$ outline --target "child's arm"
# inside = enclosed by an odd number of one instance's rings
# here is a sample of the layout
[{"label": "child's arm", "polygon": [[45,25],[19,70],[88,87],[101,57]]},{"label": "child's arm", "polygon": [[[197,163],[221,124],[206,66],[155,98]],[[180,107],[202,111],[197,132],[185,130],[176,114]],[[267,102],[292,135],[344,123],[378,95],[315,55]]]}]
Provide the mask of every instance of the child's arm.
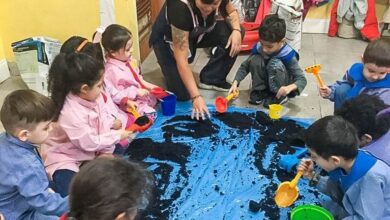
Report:
[{"label": "child's arm", "polygon": [[354,84],[354,80],[349,76],[349,69],[344,75],[342,80],[337,81],[333,84],[328,87],[320,88],[320,96],[331,101],[334,101],[335,95],[336,88],[344,84],[347,84],[351,86],[351,88]]},{"label": "child's arm", "polygon": [[90,125],[85,122],[80,120],[76,117],[69,116],[63,115],[59,122],[61,127],[66,133],[71,142],[85,151],[90,152],[99,152],[112,153],[114,150],[114,145],[121,140],[126,138],[130,136],[131,132],[126,131],[122,130],[110,130],[103,133],[97,133],[97,129],[90,127]]},{"label": "child's arm", "polygon": [[302,172],[304,177],[308,178],[311,182],[315,182],[315,186],[319,189],[318,190],[327,195],[331,197],[334,201],[341,202],[342,196],[342,194],[339,188],[336,183],[332,181],[327,177],[320,176],[315,174],[314,169],[314,163],[311,159],[307,159],[305,158],[303,159],[302,159],[297,169]]},{"label": "child's arm", "polygon": [[385,195],[386,191],[384,190],[388,185],[385,179],[381,176],[369,174],[366,174],[361,181],[358,187],[350,189],[343,200],[349,205],[345,208],[347,212],[353,214],[343,219],[348,220],[360,219],[369,220],[383,219],[388,202],[384,199],[390,195]]},{"label": "child's arm", "polygon": [[142,84],[149,90],[152,90],[154,88],[158,87],[158,86],[146,81],[141,77],[140,76]]},{"label": "child's arm", "polygon": [[230,88],[228,93],[237,92],[238,86],[239,88],[239,84],[249,73],[249,66],[251,62],[250,61],[251,57],[255,55],[252,55],[242,63],[237,71],[236,75],[232,84],[231,88]]},{"label": "child's arm", "polygon": [[137,95],[138,87],[134,86],[125,87],[119,83],[114,82],[108,79],[105,79],[104,81],[105,87],[105,91],[110,94],[112,99],[115,102],[113,103],[120,104],[125,98],[126,100],[128,99],[132,100],[136,99]]},{"label": "child's arm", "polygon": [[47,176],[41,161],[30,161],[30,163],[26,163],[26,161],[22,160],[17,164],[14,165],[20,169],[16,173],[15,184],[21,196],[26,199],[27,203],[35,209],[40,213],[47,215],[54,215],[59,216],[68,211],[68,197],[63,198],[57,193],[53,193],[48,187],[48,183]]},{"label": "child's arm", "polygon": [[252,56],[256,56],[255,55],[251,55],[242,63],[237,71],[237,72],[235,76],[234,81],[237,81],[238,86],[240,82],[248,75],[250,70],[249,69],[251,63],[250,59],[251,61]]}]

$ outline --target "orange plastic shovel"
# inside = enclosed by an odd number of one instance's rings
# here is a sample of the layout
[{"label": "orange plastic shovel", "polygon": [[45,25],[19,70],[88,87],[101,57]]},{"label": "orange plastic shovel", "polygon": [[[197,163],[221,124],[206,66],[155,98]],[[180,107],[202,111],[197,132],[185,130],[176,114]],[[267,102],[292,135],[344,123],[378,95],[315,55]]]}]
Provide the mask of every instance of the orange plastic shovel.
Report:
[{"label": "orange plastic shovel", "polygon": [[319,74],[321,67],[321,65],[319,64],[315,64],[317,65],[310,66],[306,68],[305,69],[306,72],[310,74],[313,74],[315,77],[320,87],[321,88],[325,87],[325,85]]},{"label": "orange plastic shovel", "polygon": [[132,108],[128,107],[130,108],[127,108],[127,111],[132,114],[135,118],[135,122],[128,128],[126,129],[135,132],[143,132],[145,131],[152,125],[153,121],[149,119],[146,115],[142,116],[140,116],[140,115],[136,109]]},{"label": "orange plastic shovel", "polygon": [[215,105],[217,112],[221,113],[225,113],[227,111],[228,103],[231,99],[238,97],[239,93],[238,90],[237,92],[233,92],[229,94],[226,98],[221,96],[218,96],[215,101]]},{"label": "orange plastic shovel", "polygon": [[276,192],[274,200],[279,207],[287,207],[294,203],[296,199],[297,199],[299,194],[299,190],[297,186],[296,186],[298,181],[301,177],[303,173],[300,170],[291,182],[287,181],[280,184]]}]

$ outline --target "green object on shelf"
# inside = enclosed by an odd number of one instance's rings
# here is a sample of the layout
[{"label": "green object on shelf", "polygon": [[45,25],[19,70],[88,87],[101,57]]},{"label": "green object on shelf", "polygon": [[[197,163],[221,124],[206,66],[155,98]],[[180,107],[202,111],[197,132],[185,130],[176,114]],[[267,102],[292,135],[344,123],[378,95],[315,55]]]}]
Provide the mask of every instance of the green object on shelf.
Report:
[{"label": "green object on shelf", "polygon": [[294,208],[291,212],[291,220],[334,220],[334,219],[331,213],[327,210],[321,207],[314,205],[302,205]]}]

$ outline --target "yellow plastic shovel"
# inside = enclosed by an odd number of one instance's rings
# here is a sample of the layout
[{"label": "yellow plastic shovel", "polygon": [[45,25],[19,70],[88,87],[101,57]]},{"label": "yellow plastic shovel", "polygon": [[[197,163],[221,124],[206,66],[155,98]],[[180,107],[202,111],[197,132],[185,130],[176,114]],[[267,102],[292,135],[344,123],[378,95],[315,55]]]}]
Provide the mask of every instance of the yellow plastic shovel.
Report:
[{"label": "yellow plastic shovel", "polygon": [[291,182],[287,181],[280,184],[276,192],[275,198],[274,199],[276,203],[279,207],[287,207],[294,203],[296,199],[297,199],[299,194],[299,190],[297,186],[296,186],[298,181],[301,177],[303,173],[300,170]]}]

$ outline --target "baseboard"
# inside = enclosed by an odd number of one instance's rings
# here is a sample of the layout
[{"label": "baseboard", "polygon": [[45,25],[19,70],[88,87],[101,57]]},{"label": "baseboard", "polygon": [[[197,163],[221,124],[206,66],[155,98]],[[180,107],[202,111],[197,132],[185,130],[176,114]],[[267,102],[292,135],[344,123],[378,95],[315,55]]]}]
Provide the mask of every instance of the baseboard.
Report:
[{"label": "baseboard", "polygon": [[2,60],[0,60],[0,83],[9,78],[10,77],[10,73],[8,67],[7,61],[4,59]]},{"label": "baseboard", "polygon": [[306,18],[303,23],[302,33],[328,33],[329,23],[329,19],[314,19]]}]

